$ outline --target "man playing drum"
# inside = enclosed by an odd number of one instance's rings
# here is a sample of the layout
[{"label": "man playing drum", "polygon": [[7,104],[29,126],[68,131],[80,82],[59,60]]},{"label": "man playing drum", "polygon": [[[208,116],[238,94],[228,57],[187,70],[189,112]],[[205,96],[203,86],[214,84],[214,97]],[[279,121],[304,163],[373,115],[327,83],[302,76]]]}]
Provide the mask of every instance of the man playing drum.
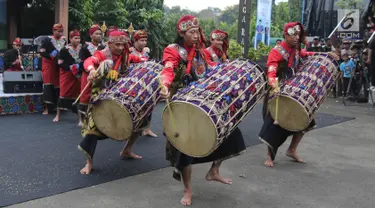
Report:
[{"label": "man playing drum", "polygon": [[[150,50],[147,46],[147,41],[148,35],[146,31],[144,30],[137,30],[134,35],[133,38],[134,42],[133,43],[134,46],[130,48],[130,51],[133,55],[147,59],[149,59],[149,56]],[[157,137],[157,135],[151,131],[150,126],[151,118],[152,116],[150,115],[148,119],[149,124],[148,128],[147,128],[143,131],[143,135],[148,135],[152,137]]]},{"label": "man playing drum", "polygon": [[205,49],[206,56],[209,57],[211,61],[213,61],[217,63],[222,63],[226,61],[227,59],[227,50],[229,46],[229,37],[227,33],[221,30],[215,30],[211,32],[210,38],[211,46]]},{"label": "man playing drum", "polygon": [[[278,94],[277,82],[292,77],[298,69],[301,64],[301,58],[313,55],[315,52],[306,52],[305,50],[301,50],[301,44],[303,43],[308,44],[305,36],[304,29],[301,23],[297,22],[289,22],[284,27],[284,41],[277,45],[270,51],[267,64],[268,68],[267,75],[269,84],[274,92]],[[286,153],[286,156],[290,157],[301,163],[306,162],[298,156],[296,152],[297,147],[305,133],[310,130],[315,126],[315,122],[313,119],[307,129],[297,132],[293,132],[280,127],[274,120],[270,114],[268,109],[269,91],[265,98],[263,109],[264,123],[259,135],[261,141],[265,143],[268,147],[268,155],[267,159],[264,163],[265,166],[270,167],[274,166],[273,160],[274,161],[278,148],[286,141],[287,137],[293,135],[291,143]],[[337,56],[331,53],[328,54],[336,58]],[[283,109],[281,105],[279,109]]]},{"label": "man playing drum", "polygon": [[[198,19],[190,15],[185,15],[178,20],[177,27],[177,37],[174,44],[169,45],[164,51],[163,58],[164,69],[161,73],[162,78],[161,81],[163,86],[161,94],[165,98],[173,96],[176,92],[178,88],[184,87],[188,83],[205,77],[208,67],[216,65],[204,54],[204,47],[205,39],[201,28]],[[192,191],[191,182],[192,164],[209,162],[213,162],[211,167],[205,178],[210,181],[217,181],[226,184],[231,184],[233,180],[222,177],[219,173],[219,168],[223,160],[239,155],[245,150],[245,146],[241,131],[237,127],[223,143],[209,156],[197,158],[186,155],[177,150],[169,141],[167,141],[166,152],[167,159],[175,169],[173,175],[176,180],[181,180],[181,174],[184,185],[184,195],[180,202],[183,206],[190,206],[192,201]]]},{"label": "man playing drum", "polygon": [[[87,59],[84,63],[84,68],[89,74],[88,81],[92,83],[91,99],[97,96],[104,87],[109,88],[117,81],[119,77],[123,77],[128,75],[128,63],[136,63],[146,61],[140,57],[134,56],[129,54],[128,39],[126,33],[119,31],[113,31],[109,34],[108,45],[110,46],[100,51],[96,51],[93,56]],[[80,170],[81,174],[90,174],[93,163],[93,158],[98,140],[104,140],[108,137],[98,130],[94,122],[90,108],[93,106],[89,105],[87,113],[82,129],[82,135],[84,138],[78,146],[78,148],[86,154],[87,158],[85,167]],[[131,148],[136,140],[140,135],[140,132],[133,132],[129,139],[127,144],[119,155],[119,156],[140,159],[141,157],[131,152]],[[102,64],[105,66],[100,71],[96,69]]]}]

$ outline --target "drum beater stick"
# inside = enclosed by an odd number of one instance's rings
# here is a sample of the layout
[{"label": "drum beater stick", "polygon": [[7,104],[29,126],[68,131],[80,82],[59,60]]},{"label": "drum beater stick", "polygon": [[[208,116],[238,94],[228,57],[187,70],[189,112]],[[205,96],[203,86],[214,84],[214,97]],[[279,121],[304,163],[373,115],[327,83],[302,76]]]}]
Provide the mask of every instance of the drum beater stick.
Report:
[{"label": "drum beater stick", "polygon": [[[91,83],[92,82],[88,82],[77,98],[72,105],[74,105],[78,102],[80,98],[87,89]],[[96,76],[100,68],[105,67],[103,66],[105,65],[103,61],[99,66],[98,69],[95,70],[95,76]]]},{"label": "drum beater stick", "polygon": [[[276,100],[275,113],[275,117],[274,124],[277,125],[278,123],[278,116],[279,100],[279,96],[280,95],[276,94]],[[278,91],[280,90],[279,87],[278,78],[276,78],[276,88],[275,86],[276,91],[280,92]]]},{"label": "drum beater stick", "polygon": [[[172,110],[170,106],[169,99],[169,98],[164,99],[166,100],[167,108],[169,112],[171,119],[172,123],[172,127],[175,131],[177,129],[176,126],[176,125],[173,114],[172,115]],[[161,82],[160,78],[157,80],[159,80],[159,84],[162,90],[163,86]],[[179,133],[176,131],[174,135],[176,138],[179,137]]]}]

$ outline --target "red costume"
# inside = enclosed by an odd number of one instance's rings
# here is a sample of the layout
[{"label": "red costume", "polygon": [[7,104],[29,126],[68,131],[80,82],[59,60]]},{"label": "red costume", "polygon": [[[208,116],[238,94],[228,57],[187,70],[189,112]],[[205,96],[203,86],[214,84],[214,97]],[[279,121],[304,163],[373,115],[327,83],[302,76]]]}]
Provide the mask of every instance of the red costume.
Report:
[{"label": "red costume", "polygon": [[[78,96],[80,92],[80,81],[82,66],[82,62],[79,57],[79,55],[81,48],[81,43],[75,49],[71,44],[61,50],[59,56],[58,61],[58,65],[60,68],[60,95],[58,105],[59,108],[64,109],[71,109],[73,103]],[[70,32],[69,37],[72,38],[77,36],[80,37],[80,32],[76,30]]]},{"label": "red costume", "polygon": [[222,63],[226,61],[227,59],[227,50],[229,46],[229,37],[227,33],[223,31],[219,30],[214,30],[213,32],[212,30],[210,37],[211,41],[216,40],[223,41],[223,44],[221,49],[217,48],[212,45],[206,49],[205,50],[206,56],[210,58],[210,60],[211,60],[217,63]]},{"label": "red costume", "polygon": [[[125,32],[117,31],[112,31],[109,35],[108,43],[111,47],[111,43],[118,43],[126,45],[123,52],[121,55],[115,55],[111,53],[110,48],[106,48],[100,51],[96,51],[93,56],[86,59],[84,63],[84,68],[88,73],[92,70],[96,70],[102,62],[110,60],[113,62],[113,66],[109,68],[109,66],[104,67],[104,70],[100,70],[99,75],[103,82],[104,86],[99,82],[98,82],[92,86],[91,97],[93,98],[105,87],[109,88],[117,81],[118,77],[117,75],[122,76],[127,76],[129,71],[127,65],[130,63],[137,63],[145,60],[141,58],[130,54],[129,55],[128,38]],[[83,127],[82,131],[83,141],[79,145],[79,149],[83,151],[89,159],[92,159],[94,155],[98,139],[99,140],[107,139],[107,136],[100,132],[97,128],[92,117],[91,106],[89,105],[86,118]]]},{"label": "red costume", "polygon": [[[146,61],[146,59],[138,57],[134,55],[128,54],[129,49],[126,46],[123,54],[118,56],[111,53],[110,49],[106,48],[100,51],[96,51],[93,56],[92,56],[85,60],[84,65],[84,67],[85,71],[89,73],[91,69],[92,70],[100,65],[100,63],[106,60],[112,60],[114,65],[112,70],[116,70],[120,75],[120,76],[124,73],[128,73],[120,71],[122,67],[121,63],[125,55],[126,57],[127,55],[127,63],[125,64],[133,63],[137,63],[141,62]],[[110,33],[108,43],[115,42],[123,42],[123,41],[127,42],[126,40],[127,36],[126,33],[119,31],[114,31]]]},{"label": "red costume", "polygon": [[[182,38],[175,43],[170,45],[164,50],[163,59],[164,68],[161,74],[163,78],[162,80],[162,84],[170,88],[171,98],[180,87],[197,80],[206,78],[206,73],[208,68],[216,65],[216,63],[210,60],[208,56],[204,53],[204,43],[205,41],[203,33],[199,25],[198,19],[190,15],[185,15],[178,20],[177,28],[179,33],[188,31],[194,28],[199,28],[200,37],[196,43],[189,47],[184,43]],[[237,127],[228,137],[227,142],[223,144],[211,154],[209,156],[197,158],[185,155],[177,150],[169,141],[167,142],[166,155],[167,159],[175,169],[173,175],[174,179],[181,180],[181,172],[183,168],[193,164],[209,162],[218,162],[236,156],[246,148],[244,142],[241,132]],[[180,68],[180,64],[186,66],[185,71],[181,71],[184,67]]]},{"label": "red costume", "polygon": [[[267,72],[268,82],[271,87],[275,89],[277,76],[279,82],[293,76],[297,71],[302,63],[300,58],[313,55],[313,52],[306,52],[306,50],[301,50],[301,43],[306,40],[302,24],[297,22],[290,22],[284,26],[284,35],[287,36],[297,35],[298,32],[300,37],[300,42],[293,48],[289,46],[285,40],[279,45],[277,45],[270,51],[267,64],[268,68]],[[268,150],[271,160],[274,160],[278,149],[286,140],[290,136],[296,133],[285,129],[274,123],[274,120],[268,111],[269,91],[265,97],[263,108],[264,123],[259,134],[260,139],[268,146]],[[307,130],[316,125],[314,119],[310,124]]]},{"label": "red costume", "polygon": [[[105,48],[105,46],[101,44],[95,44],[92,42],[86,42],[82,47],[79,56],[82,62],[83,62],[88,58],[94,55],[94,54],[97,50],[101,50]],[[87,107],[88,103],[89,105],[91,90],[91,83],[90,85],[83,93],[80,98],[80,100],[79,111],[82,113],[86,113]],[[87,84],[88,73],[84,70],[80,70],[82,71],[81,83],[80,92],[84,89]],[[92,26],[91,27],[89,31],[90,36],[92,36],[95,31],[100,30],[101,32],[100,26],[96,24]],[[83,69],[83,65],[82,68]]]},{"label": "red costume", "polygon": [[[59,70],[57,66],[57,57],[61,49],[66,45],[66,41],[64,37],[61,37],[58,39],[53,36],[50,36],[42,41],[41,47],[40,49],[40,53],[42,57],[42,74],[43,78],[44,90],[43,98],[45,103],[53,104],[56,103],[57,99],[59,95],[58,90],[60,84],[59,81]],[[63,31],[63,26],[60,24],[55,24],[53,27],[53,31]]]},{"label": "red costume", "polygon": [[186,69],[184,74],[190,76],[194,79],[199,79],[204,77],[208,66],[215,66],[216,64],[207,57],[204,52],[204,48],[205,38],[202,29],[200,28],[198,19],[193,16],[189,15],[185,15],[179,20],[177,24],[177,28],[178,32],[185,32],[193,28],[198,28],[200,35],[199,39],[197,43],[189,47],[182,43],[182,44],[177,43],[169,45],[164,51],[162,61],[165,67],[161,73],[163,77],[162,84],[168,87],[171,85],[175,78],[175,70],[182,70],[178,69],[179,63],[182,61],[186,63]]}]

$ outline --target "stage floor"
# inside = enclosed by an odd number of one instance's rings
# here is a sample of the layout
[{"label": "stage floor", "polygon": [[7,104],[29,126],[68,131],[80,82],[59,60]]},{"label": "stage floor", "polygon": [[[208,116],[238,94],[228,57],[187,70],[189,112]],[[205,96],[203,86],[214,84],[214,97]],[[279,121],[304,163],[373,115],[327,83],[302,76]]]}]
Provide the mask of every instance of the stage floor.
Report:
[{"label": "stage floor", "polygon": [[[119,153],[124,143],[111,140],[99,141],[96,151],[93,175],[83,176],[78,172],[86,160],[84,154],[78,150],[77,146],[81,140],[80,130],[77,126],[78,119],[75,115],[69,112],[62,113],[61,120],[58,124],[52,122],[54,114],[46,116],[39,114],[12,116],[5,118],[0,126],[0,132],[3,132],[0,144],[0,185],[0,207],[48,196],[86,187],[94,186],[111,181],[163,168],[168,167],[169,163],[165,159],[165,140],[163,136],[161,115],[165,104],[160,102],[153,112],[151,128],[160,138],[141,137],[134,146],[134,152],[143,155],[143,160],[129,160],[119,159]],[[257,105],[251,113],[238,125],[242,132],[247,147],[259,144],[258,133],[262,126],[262,105]],[[316,120],[319,128],[325,127],[347,121],[352,120],[353,118],[322,113],[317,113]],[[16,126],[18,131],[8,131]],[[1,183],[2,178],[5,182]]]}]

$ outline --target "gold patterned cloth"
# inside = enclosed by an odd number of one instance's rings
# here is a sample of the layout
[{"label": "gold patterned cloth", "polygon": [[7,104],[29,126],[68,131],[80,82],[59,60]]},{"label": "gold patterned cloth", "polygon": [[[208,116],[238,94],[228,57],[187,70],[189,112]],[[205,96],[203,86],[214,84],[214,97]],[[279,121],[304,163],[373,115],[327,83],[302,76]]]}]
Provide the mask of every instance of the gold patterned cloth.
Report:
[{"label": "gold patterned cloth", "polygon": [[[98,70],[99,75],[99,79],[95,80],[92,84],[91,95],[91,100],[93,100],[104,90],[106,90],[117,82],[119,75],[119,74],[116,70],[110,69],[106,67],[103,67],[103,70]],[[93,104],[89,104],[88,107],[86,114],[87,114],[83,122],[83,124],[81,132],[82,137],[84,137],[89,134],[91,134],[99,136],[105,136],[102,132],[101,133],[95,124],[92,114],[92,112]]]}]

